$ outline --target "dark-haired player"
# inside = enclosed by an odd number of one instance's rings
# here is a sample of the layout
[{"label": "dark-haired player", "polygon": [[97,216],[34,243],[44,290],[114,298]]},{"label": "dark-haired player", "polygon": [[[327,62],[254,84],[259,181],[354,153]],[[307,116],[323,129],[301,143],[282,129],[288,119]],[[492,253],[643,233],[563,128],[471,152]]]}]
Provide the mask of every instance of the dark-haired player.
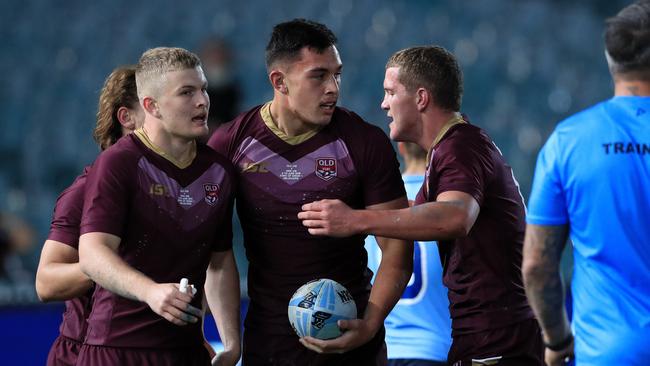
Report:
[{"label": "dark-haired player", "polygon": [[[74,182],[70,187],[63,191],[57,200],[48,237],[43,247],[36,277],[36,291],[41,301],[55,301],[65,300],[66,309],[60,328],[60,334],[54,342],[48,355],[47,364],[51,366],[58,365],[75,365],[77,357],[85,336],[87,326],[86,319],[90,313],[91,296],[94,289],[93,282],[81,271],[78,260],[79,227],[81,220],[85,184],[87,173],[87,169]],[[139,104],[137,95],[134,66],[118,67],[107,77],[99,97],[96,126],[94,132],[94,138],[103,150],[114,144],[120,137],[142,126],[144,114]]]},{"label": "dark-haired player", "polygon": [[[244,365],[380,365],[386,362],[383,321],[399,298],[411,274],[412,260],[412,243],[378,238],[384,255],[371,291],[363,235],[344,239],[312,237],[297,219],[301,204],[323,198],[338,198],[357,208],[382,209],[407,207],[407,202],[395,154],[389,141],[381,129],[367,123],[351,111],[337,107],[342,65],[332,32],[323,24],[298,19],[275,25],[266,52],[266,64],[274,94],[273,100],[244,113],[215,132],[208,145],[232,159],[239,174],[238,211],[242,224],[247,255],[249,260],[248,289],[251,300],[245,324],[243,356]],[[300,344],[288,321],[287,308],[292,293],[305,283],[317,278],[330,278],[344,285],[354,296],[361,319],[339,323],[347,332],[339,338],[321,343],[305,338]]]},{"label": "dark-haired player", "polygon": [[[196,139],[206,134],[209,99],[206,92],[207,83],[197,56],[183,49],[162,47],[145,51],[136,68],[137,92],[145,115],[143,127],[123,138],[99,156],[87,178],[79,250],[81,268],[96,284],[86,338],[76,365],[207,365],[211,360],[203,342],[200,317],[204,282],[214,289],[205,293],[217,321],[229,359],[222,364],[234,365],[239,357],[239,294],[238,277],[231,248],[231,215],[234,185],[232,164],[204,145],[197,144]],[[184,277],[199,288],[196,296],[180,291],[178,281]]]},{"label": "dark-haired player", "polygon": [[[539,154],[529,206],[524,254],[524,276],[528,297],[542,327],[546,345],[546,363],[551,366],[559,365],[575,352],[576,365],[647,365],[650,359],[650,141],[650,1],[639,1],[625,8],[614,17],[607,20],[605,34],[605,53],[614,83],[614,97],[562,121],[556,128]],[[563,304],[563,287],[559,273],[559,261],[569,236],[573,244],[574,270],[572,283],[573,305],[573,333]]]},{"label": "dark-haired player", "polygon": [[525,226],[525,207],[511,168],[484,130],[467,122],[459,113],[462,93],[462,74],[454,56],[441,46],[411,47],[396,53],[387,62],[384,83],[385,94],[382,106],[393,120],[389,125],[391,138],[398,141],[412,141],[429,151],[425,182],[412,208],[386,211],[354,210],[339,201],[328,200],[307,204],[299,216],[312,234],[345,236],[363,233],[421,240],[437,240],[443,265],[443,281],[448,289],[452,322],[452,343],[448,356],[448,363],[455,366],[486,364],[521,366],[543,366],[543,348],[540,330],[526,299],[521,272],[522,250]]}]

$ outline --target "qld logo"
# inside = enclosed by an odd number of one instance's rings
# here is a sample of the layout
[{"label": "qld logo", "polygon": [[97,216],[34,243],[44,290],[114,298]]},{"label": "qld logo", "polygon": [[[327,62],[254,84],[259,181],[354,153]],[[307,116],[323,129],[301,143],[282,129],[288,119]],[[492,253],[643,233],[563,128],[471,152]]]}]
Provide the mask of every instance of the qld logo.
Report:
[{"label": "qld logo", "polygon": [[219,185],[211,183],[205,183],[203,185],[205,193],[205,202],[210,205],[214,205],[217,201],[219,197],[220,188]]},{"label": "qld logo", "polygon": [[326,181],[331,179],[337,176],[337,167],[335,158],[316,158],[316,165],[315,172],[316,176]]}]

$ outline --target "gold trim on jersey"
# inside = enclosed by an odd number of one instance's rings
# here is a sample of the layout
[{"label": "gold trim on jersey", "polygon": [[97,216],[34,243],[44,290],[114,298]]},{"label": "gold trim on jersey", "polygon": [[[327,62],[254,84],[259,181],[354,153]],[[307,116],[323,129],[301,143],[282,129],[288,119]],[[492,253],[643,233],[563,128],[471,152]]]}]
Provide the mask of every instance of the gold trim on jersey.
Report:
[{"label": "gold trim on jersey", "polygon": [[438,133],[430,147],[427,153],[426,161],[429,162],[433,148],[436,144],[440,142],[440,141],[452,126],[463,123],[467,123],[463,118],[460,113],[456,112],[454,116],[450,120],[446,122]]},{"label": "gold trim on jersey", "polygon": [[151,150],[158,155],[169,161],[177,167],[181,169],[187,168],[192,162],[196,156],[197,149],[196,148],[196,143],[194,140],[193,142],[190,154],[190,158],[186,161],[180,161],[171,156],[165,152],[151,141],[143,127],[139,128],[134,131],[135,136],[139,138],[145,146]]},{"label": "gold trim on jersey", "polygon": [[266,125],[274,134],[280,138],[285,142],[291,145],[297,145],[307,140],[317,134],[320,130],[312,130],[296,136],[289,136],[281,130],[280,130],[272,116],[270,110],[271,102],[267,102],[260,110],[260,114],[262,119]]}]

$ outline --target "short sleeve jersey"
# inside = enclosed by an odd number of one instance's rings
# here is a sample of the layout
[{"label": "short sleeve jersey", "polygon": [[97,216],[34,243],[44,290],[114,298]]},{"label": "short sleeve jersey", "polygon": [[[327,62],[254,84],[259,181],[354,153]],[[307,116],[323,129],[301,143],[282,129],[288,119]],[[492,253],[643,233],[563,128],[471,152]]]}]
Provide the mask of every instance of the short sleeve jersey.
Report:
[{"label": "short sleeve jersey", "polygon": [[364,236],[359,235],[347,238],[333,238],[310,235],[297,217],[303,204],[322,199],[340,199],[355,209],[386,202],[405,196],[396,156],[386,135],[378,127],[370,125],[348,110],[337,108],[330,123],[308,139],[297,144],[287,143],[267,126],[269,116],[260,105],[214,132],[208,144],[232,160],[239,175],[240,184],[237,195],[237,207],[243,230],[246,251],[249,262],[248,291],[251,301],[245,323],[247,327],[262,327],[268,332],[278,334],[293,334],[287,316],[287,307],[292,294],[302,285],[317,278],[330,278],[344,285],[354,296],[360,315],[365,310],[370,288],[370,273],[367,269],[367,254],[364,248]]},{"label": "short sleeve jersey", "polygon": [[[59,242],[78,250],[79,234],[79,228],[81,220],[85,185],[87,174],[89,167],[86,167],[81,175],[75,179],[72,185],[65,189],[58,197],[54,211],[49,233],[47,239]],[[87,326],[86,319],[90,313],[91,298],[94,288],[94,286],[84,294],[75,298],[65,301],[65,312],[63,316],[63,320],[60,326],[60,334],[81,343],[84,339]]]},{"label": "short sleeve jersey", "polygon": [[[87,178],[81,233],[100,232],[115,235],[122,238],[117,253],[127,264],[159,283],[178,283],[184,276],[199,289],[191,305],[200,308],[207,268],[212,252],[230,250],[232,237],[231,222],[234,183],[232,165],[206,146],[198,144],[196,157],[188,167],[181,169],[150,149],[134,134],[130,134],[102,153],[94,164]],[[98,284],[93,299],[93,309],[88,321],[87,344],[118,347],[161,348],[193,346],[202,341],[201,323],[178,327],[152,311],[146,303],[131,300],[112,293]]]},{"label": "short sleeve jersey", "polygon": [[573,307],[573,323],[577,364],[596,365],[644,365],[650,357],[650,117],[650,97],[619,96],[598,104],[561,122],[551,135],[539,154],[530,199],[530,207],[527,218],[528,223],[538,225],[568,225],[574,256],[574,269],[572,283]]},{"label": "short sleeve jersey", "polygon": [[432,149],[424,185],[416,200],[416,204],[435,201],[439,194],[449,191],[459,191],[471,195],[480,206],[480,212],[468,236],[438,243],[444,272],[443,282],[449,290],[450,312],[452,319],[452,334],[467,334],[506,326],[533,317],[525,295],[521,271],[523,241],[525,228],[525,209],[518,185],[509,166],[496,146],[482,129],[466,122],[452,126]]}]

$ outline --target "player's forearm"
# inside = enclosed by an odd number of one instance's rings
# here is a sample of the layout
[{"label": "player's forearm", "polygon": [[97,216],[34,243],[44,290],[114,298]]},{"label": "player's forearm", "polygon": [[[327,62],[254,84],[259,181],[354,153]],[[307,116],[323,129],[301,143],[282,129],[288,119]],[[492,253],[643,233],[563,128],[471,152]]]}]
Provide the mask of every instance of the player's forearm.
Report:
[{"label": "player's forearm", "polygon": [[36,277],[36,291],[41,301],[61,301],[68,300],[83,295],[91,288],[93,284],[92,280],[81,271],[80,263],[49,263],[39,265]]},{"label": "player's forearm", "polygon": [[232,252],[232,250],[224,253],[221,257],[214,255],[207,272],[205,287],[206,298],[209,306],[212,313],[225,350],[240,354],[240,293],[239,276]]},{"label": "player's forearm", "polygon": [[568,319],[564,305],[564,289],[559,269],[561,254],[567,238],[567,228],[563,226],[545,226],[527,225],[524,247],[524,258],[522,268],[524,282],[528,300],[543,330],[545,341],[552,344],[562,341],[570,331]]},{"label": "player's forearm", "polygon": [[79,256],[82,271],[95,282],[104,288],[116,294],[129,299],[146,302],[146,297],[148,289],[155,284],[150,278],[130,266],[118,256],[116,252],[118,243],[106,243],[98,239],[93,233],[81,235],[79,249]]},{"label": "player's forearm", "polygon": [[368,309],[364,315],[364,319],[371,322],[375,329],[379,329],[387,316],[399,300],[412,274],[413,260],[413,243],[409,241],[398,240],[378,237],[377,240],[382,248],[382,259],[378,268],[373,286],[371,290]]},{"label": "player's forearm", "polygon": [[362,210],[353,211],[353,216],[350,220],[351,224],[355,225],[355,231],[363,233],[409,240],[416,240],[427,241],[452,239],[468,235],[464,225],[466,218],[466,213],[461,205],[453,202],[432,202],[398,210]]}]

